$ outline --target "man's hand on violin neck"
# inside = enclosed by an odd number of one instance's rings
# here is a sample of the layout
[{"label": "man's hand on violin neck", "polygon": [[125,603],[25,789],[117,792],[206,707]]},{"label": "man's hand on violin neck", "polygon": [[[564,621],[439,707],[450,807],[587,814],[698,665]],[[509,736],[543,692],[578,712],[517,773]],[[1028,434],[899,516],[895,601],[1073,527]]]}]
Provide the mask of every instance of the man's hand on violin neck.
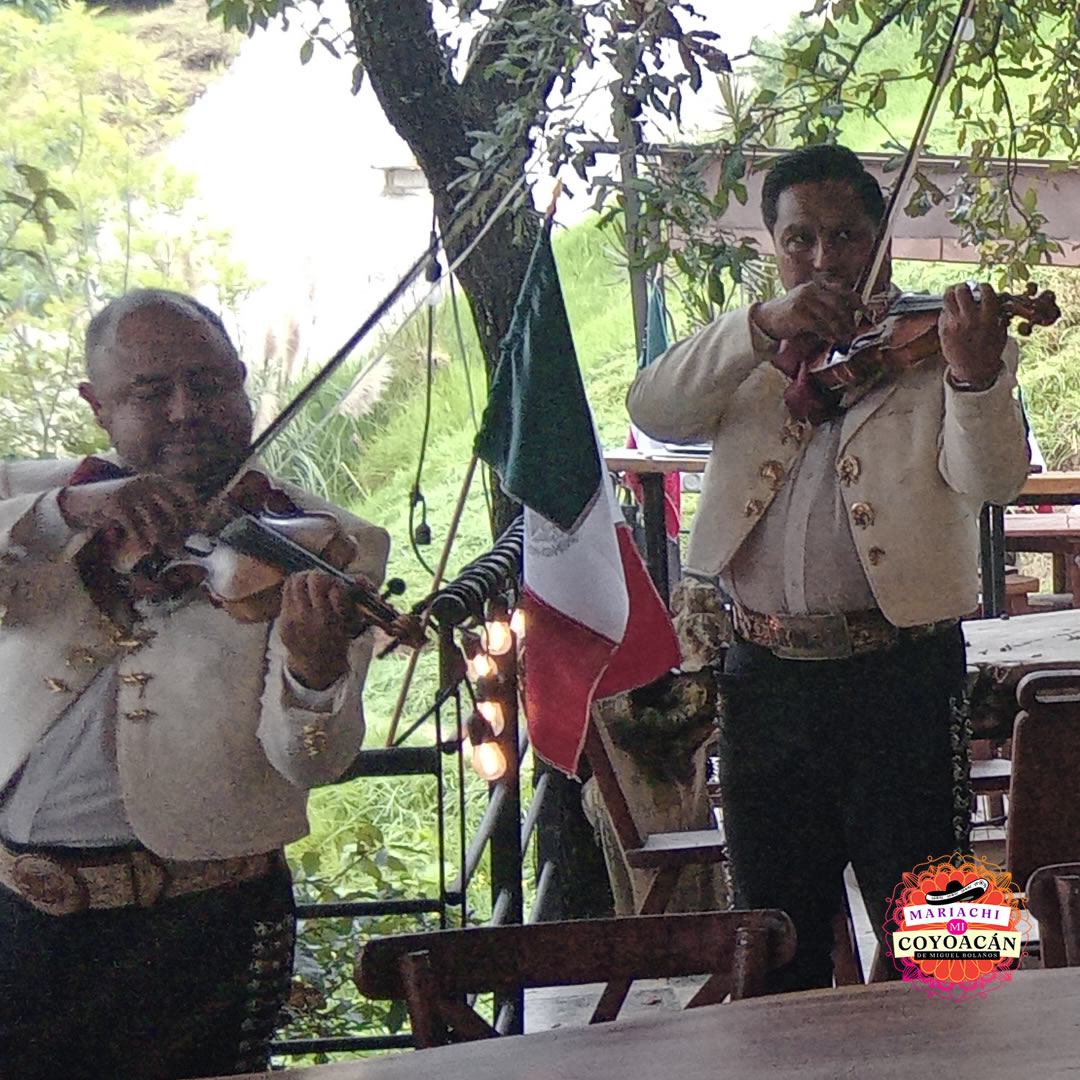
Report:
[{"label": "man's hand on violin neck", "polygon": [[939,339],[943,356],[948,366],[951,379],[973,390],[989,388],[996,380],[1002,366],[1002,354],[1007,341],[1007,333],[999,299],[991,287],[980,283],[980,299],[976,300],[968,286],[961,284],[949,288],[944,293],[942,310],[938,324]]},{"label": "man's hand on violin neck", "polygon": [[293,574],[284,580],[278,626],[280,637],[287,651],[287,665],[292,674],[306,686],[313,689],[325,689],[348,671],[348,652],[351,639],[365,628],[357,618],[349,584],[318,569]]},{"label": "man's hand on violin neck", "polygon": [[94,530],[116,525],[120,527],[131,544],[148,552],[156,548],[168,553],[177,550],[186,536],[196,529],[200,511],[200,503],[193,488],[184,482],[152,474],[141,474],[129,478],[64,487],[59,499],[60,510],[66,521],[75,529]]},{"label": "man's hand on violin neck", "polygon": [[854,335],[856,313],[863,307],[859,295],[851,289],[810,281],[797,285],[783,296],[759,303],[752,310],[752,317],[758,328],[771,338],[778,341],[791,339],[808,334],[830,343],[846,344]]}]

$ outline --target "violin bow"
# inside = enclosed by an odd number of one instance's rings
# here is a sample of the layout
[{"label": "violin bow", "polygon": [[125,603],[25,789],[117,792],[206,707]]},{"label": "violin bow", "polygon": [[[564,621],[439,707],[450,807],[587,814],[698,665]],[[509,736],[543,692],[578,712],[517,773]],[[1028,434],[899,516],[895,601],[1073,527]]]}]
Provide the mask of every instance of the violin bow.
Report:
[{"label": "violin bow", "polygon": [[947,83],[952,75],[960,44],[974,34],[973,12],[977,0],[962,0],[961,9],[954,22],[914,136],[889,197],[885,214],[880,222],[873,253],[856,286],[864,304],[869,302],[884,261],[896,222],[902,205],[902,197],[918,166],[935,113]]},{"label": "violin bow", "polygon": [[260,434],[253,440],[245,460],[223,489],[230,489],[261,451],[276,438],[344,362],[360,342],[382,319],[436,256],[441,245],[437,237],[433,236],[427,248],[351,336],[308,381],[281,410]]}]

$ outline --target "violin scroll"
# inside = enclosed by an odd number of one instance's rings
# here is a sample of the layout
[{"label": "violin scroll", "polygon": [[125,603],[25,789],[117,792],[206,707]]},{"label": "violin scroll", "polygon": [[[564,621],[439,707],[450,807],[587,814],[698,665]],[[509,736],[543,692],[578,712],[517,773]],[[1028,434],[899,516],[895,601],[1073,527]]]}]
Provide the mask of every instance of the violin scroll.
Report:
[{"label": "violin scroll", "polygon": [[1035,282],[1029,281],[1023,294],[1017,296],[1006,293],[1000,294],[1003,313],[1007,319],[1018,318],[1022,320],[1015,328],[1021,336],[1030,336],[1035,326],[1051,326],[1062,316],[1054,292],[1047,289],[1040,293]]}]

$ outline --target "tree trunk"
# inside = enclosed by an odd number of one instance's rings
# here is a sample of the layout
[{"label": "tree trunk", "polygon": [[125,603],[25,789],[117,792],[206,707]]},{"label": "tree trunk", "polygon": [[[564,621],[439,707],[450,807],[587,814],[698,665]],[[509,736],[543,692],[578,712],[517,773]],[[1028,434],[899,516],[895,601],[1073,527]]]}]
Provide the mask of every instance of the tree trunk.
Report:
[{"label": "tree trunk", "polygon": [[[468,198],[465,212],[460,209],[461,194],[450,187],[464,173],[459,158],[469,158],[473,141],[470,132],[495,130],[500,104],[521,91],[485,74],[488,61],[482,48],[463,83],[453,81],[449,58],[441,47],[431,21],[430,0],[348,0],[357,52],[386,116],[411,149],[427,179],[448,258],[453,262],[475,239],[509,189],[520,179],[529,151],[525,146],[508,151],[506,164],[494,174],[487,189]],[[524,202],[503,212],[456,271],[471,308],[490,381],[537,236],[540,222],[525,192]],[[496,485],[492,530],[495,537],[510,523],[517,509]],[[509,0],[526,8],[533,0]]]},{"label": "tree trunk", "polygon": [[[464,171],[458,158],[469,158],[473,143],[471,131],[495,131],[501,105],[522,97],[523,88],[487,71],[500,45],[481,46],[461,84],[453,80],[450,61],[433,28],[429,0],[348,0],[357,52],[387,118],[411,149],[428,182],[447,255],[452,262],[472,243],[507,193],[521,178],[531,147],[512,147],[484,190],[469,197],[462,213],[460,193],[451,187]],[[456,272],[471,308],[490,381],[541,224],[525,190],[521,201],[500,215]],[[538,849],[542,857],[555,857],[559,870],[560,906],[568,918],[610,910],[611,900],[603,858],[581,807],[579,783],[553,775],[550,801],[538,826]],[[492,536],[499,536],[517,512],[517,507],[494,481]],[[561,64],[556,57],[550,69],[531,72],[531,86],[545,97]],[[550,0],[505,0],[500,13],[504,20],[515,11],[543,10]]]}]

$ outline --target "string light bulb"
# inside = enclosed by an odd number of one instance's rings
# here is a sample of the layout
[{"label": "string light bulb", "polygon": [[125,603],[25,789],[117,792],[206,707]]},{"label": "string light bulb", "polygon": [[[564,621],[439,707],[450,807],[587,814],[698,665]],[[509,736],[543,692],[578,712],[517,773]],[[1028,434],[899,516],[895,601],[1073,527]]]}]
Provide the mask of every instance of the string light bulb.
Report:
[{"label": "string light bulb", "polygon": [[521,638],[525,632],[525,614],[523,608],[517,606],[512,615],[510,621],[510,629],[517,638]]},{"label": "string light bulb", "polygon": [[501,704],[494,701],[485,700],[477,702],[477,710],[487,723],[493,733],[496,737],[502,734],[505,727],[505,719]]},{"label": "string light bulb", "polygon": [[485,741],[473,746],[472,757],[472,765],[477,774],[483,779],[489,782],[497,781],[505,774],[507,765],[504,753],[498,743],[493,741]]},{"label": "string light bulb", "polygon": [[506,654],[510,649],[513,643],[513,638],[509,625],[505,621],[495,620],[486,624],[485,629],[485,635],[487,652],[494,657]]},{"label": "string light bulb", "polygon": [[478,652],[467,661],[467,667],[468,675],[474,683],[482,679],[490,677],[496,673],[496,664],[486,652]]}]

